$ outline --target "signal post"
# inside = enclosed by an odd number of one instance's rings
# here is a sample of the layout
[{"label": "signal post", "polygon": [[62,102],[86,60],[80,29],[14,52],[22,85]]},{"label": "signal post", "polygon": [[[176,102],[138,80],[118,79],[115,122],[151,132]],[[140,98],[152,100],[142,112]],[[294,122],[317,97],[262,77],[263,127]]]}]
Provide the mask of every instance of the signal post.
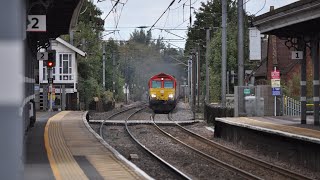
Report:
[{"label": "signal post", "polygon": [[47,52],[42,52],[38,53],[38,60],[43,60],[45,65],[46,65],[48,72],[48,78],[49,92],[48,90],[49,96],[49,111],[52,111],[53,109],[53,95],[54,91],[53,84],[53,68],[55,67],[56,63],[56,51],[54,50],[50,50]]}]

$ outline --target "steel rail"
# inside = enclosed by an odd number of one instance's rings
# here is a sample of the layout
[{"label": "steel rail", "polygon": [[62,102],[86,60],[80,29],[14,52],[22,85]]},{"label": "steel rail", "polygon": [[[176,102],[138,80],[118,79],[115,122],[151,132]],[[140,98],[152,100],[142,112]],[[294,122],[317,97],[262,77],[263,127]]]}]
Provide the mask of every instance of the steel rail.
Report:
[{"label": "steel rail", "polygon": [[186,144],[178,139],[174,137],[170,134],[161,129],[156,123],[153,117],[151,119],[154,125],[159,131],[167,136],[172,139],[178,142],[183,145],[192,150],[198,154],[203,157],[210,162],[228,170],[232,171],[236,173],[242,177],[246,179],[261,179],[261,178],[242,170],[234,166],[228,164],[218,159],[200,151]]},{"label": "steel rail", "polygon": [[169,113],[168,115],[168,119],[174,122],[181,129],[194,137],[207,144],[227,153],[237,157],[238,158],[263,167],[264,168],[274,171],[284,176],[286,176],[290,178],[291,179],[302,180],[307,179],[311,179],[311,178],[301,175],[289,170],[283,168],[255,158],[248,156],[244,154],[231,149],[227,147],[221,145],[211,140],[197,134],[189,130],[182,126],[176,121],[174,121],[170,115]]},{"label": "steel rail", "polygon": [[119,111],[112,114],[108,117],[102,122],[101,123],[100,129],[99,130],[101,138],[104,139],[103,134],[103,128],[106,121],[113,117],[118,115],[122,113],[130,110],[135,108],[139,108],[140,106],[144,106],[145,104],[146,103],[141,103],[143,104],[140,104],[126,108],[122,109]]},{"label": "steel rail", "polygon": [[181,177],[181,178],[190,180],[192,179],[169,163],[167,162],[163,159],[157,155],[140,142],[131,132],[128,127],[128,120],[135,114],[141,111],[147,107],[143,107],[145,108],[142,108],[133,113],[125,120],[125,124],[126,130],[132,139],[142,148],[152,156],[156,158],[161,163],[165,165],[170,169],[172,170],[172,172],[176,174]]}]

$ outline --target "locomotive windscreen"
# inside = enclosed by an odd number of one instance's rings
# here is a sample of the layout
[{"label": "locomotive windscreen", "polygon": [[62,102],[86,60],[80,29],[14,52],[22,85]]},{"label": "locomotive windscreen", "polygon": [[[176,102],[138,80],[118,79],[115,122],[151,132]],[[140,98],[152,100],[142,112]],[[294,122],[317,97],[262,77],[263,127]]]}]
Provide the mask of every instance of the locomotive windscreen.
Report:
[{"label": "locomotive windscreen", "polygon": [[151,88],[161,88],[161,81],[157,81],[153,80],[152,83]]},{"label": "locomotive windscreen", "polygon": [[164,81],[164,88],[174,88],[174,84],[173,81]]}]

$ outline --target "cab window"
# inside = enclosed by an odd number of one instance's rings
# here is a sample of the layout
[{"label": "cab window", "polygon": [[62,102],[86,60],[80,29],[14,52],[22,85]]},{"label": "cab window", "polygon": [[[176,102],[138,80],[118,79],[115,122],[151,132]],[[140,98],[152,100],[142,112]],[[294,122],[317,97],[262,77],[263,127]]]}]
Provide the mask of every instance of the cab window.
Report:
[{"label": "cab window", "polygon": [[151,88],[161,88],[161,81],[157,81],[153,80],[151,86]]},{"label": "cab window", "polygon": [[173,88],[174,86],[173,85],[173,81],[164,81],[164,88]]}]

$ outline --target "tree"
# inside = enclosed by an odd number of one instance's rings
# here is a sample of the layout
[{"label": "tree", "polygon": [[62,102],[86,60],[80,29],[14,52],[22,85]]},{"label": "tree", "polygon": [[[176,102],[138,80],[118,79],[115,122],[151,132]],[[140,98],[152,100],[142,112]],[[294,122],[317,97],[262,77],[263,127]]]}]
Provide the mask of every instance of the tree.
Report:
[{"label": "tree", "polygon": [[144,92],[148,89],[147,83],[150,77],[160,72],[168,73],[175,76],[175,77],[180,78],[183,73],[185,74],[183,66],[177,66],[175,61],[173,61],[169,56],[174,56],[175,58],[179,58],[184,54],[169,46],[165,46],[161,39],[157,39],[156,42],[152,41],[152,36],[151,31],[146,32],[141,29],[139,30],[134,30],[130,36],[129,42],[121,43],[119,47],[120,56],[119,63],[119,68],[122,74],[125,78],[125,82],[130,86],[130,92],[134,92],[133,98],[137,100],[141,97]]},{"label": "tree", "polygon": [[[102,72],[101,61],[102,57],[101,48],[101,33],[104,29],[103,28],[103,21],[99,16],[103,13],[90,1],[84,1],[78,23],[74,31],[74,46],[79,48],[86,52],[86,57],[78,57],[78,74],[79,78],[78,85],[78,89],[80,97],[80,101],[84,103],[87,110],[89,104],[93,99],[93,97],[97,97],[101,98],[103,95],[102,82],[102,78],[101,76]],[[68,35],[61,37],[68,41],[69,41],[70,37]]]},{"label": "tree", "polygon": [[[222,14],[221,3],[220,1],[209,1],[202,4],[199,10],[196,14],[196,19],[193,26],[189,29],[187,42],[185,47],[186,49],[186,55],[190,53],[193,49],[200,49],[200,61],[201,72],[205,72],[205,57],[206,48],[210,48],[209,62],[210,72],[210,101],[219,102],[221,93],[221,27],[221,18]],[[227,70],[237,70],[237,6],[236,1],[228,0],[227,19],[227,52]],[[245,31],[245,40],[244,44],[245,48],[245,57],[244,57],[246,65],[250,64],[248,60],[248,31]],[[205,47],[206,37],[206,28],[211,28],[211,42],[210,47]],[[202,73],[201,76],[202,81],[201,83],[203,88],[204,86],[205,73]],[[246,14],[245,17],[245,25],[244,29],[248,29],[248,22]],[[231,90],[233,89],[231,85]]]}]

